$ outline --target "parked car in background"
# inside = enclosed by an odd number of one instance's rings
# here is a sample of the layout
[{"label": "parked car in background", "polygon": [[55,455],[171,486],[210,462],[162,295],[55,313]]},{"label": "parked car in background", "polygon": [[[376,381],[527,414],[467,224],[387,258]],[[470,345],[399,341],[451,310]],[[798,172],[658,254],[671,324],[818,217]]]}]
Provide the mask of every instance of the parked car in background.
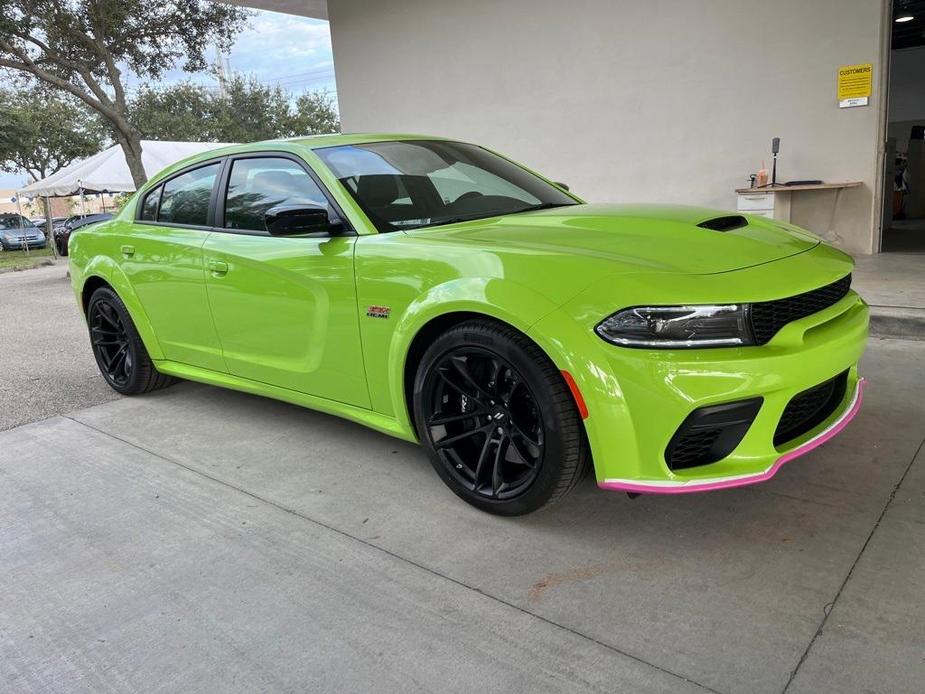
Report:
[{"label": "parked car in background", "polygon": [[77,215],[73,215],[66,217],[57,217],[53,219],[53,226],[55,233],[62,231],[66,226],[84,218],[90,215],[86,214],[81,214]]},{"label": "parked car in background", "polygon": [[[565,496],[591,467],[600,488],[639,494],[699,492],[760,482],[842,430],[860,408],[862,381],[857,368],[868,334],[868,308],[851,286],[852,259],[810,233],[775,219],[696,207],[588,204],[559,185],[481,147],[455,141],[392,135],[339,135],[228,147],[190,158],[151,178],[112,220],[72,235],[70,276],[100,371],[112,389],[136,395],[168,385],[174,376],[273,397],[344,417],[426,447],[438,476],[461,498],[486,512],[521,515]],[[818,468],[800,473],[820,486],[839,470]]]},{"label": "parked car in background", "polygon": [[67,219],[65,223],[59,228],[55,230],[55,242],[59,255],[64,256],[68,256],[68,243],[71,233],[77,229],[93,224],[109,220],[113,218],[112,213],[99,213],[72,217]]},{"label": "parked car in background", "polygon": [[[45,217],[37,217],[30,220],[40,229],[44,232],[47,224],[47,221]],[[53,217],[51,221],[52,223],[52,229],[64,223],[67,219],[67,217]]]},{"label": "parked car in background", "polygon": [[1,213],[0,218],[0,246],[5,251],[25,249],[41,249],[46,247],[46,238],[42,230],[29,219],[14,213]]}]

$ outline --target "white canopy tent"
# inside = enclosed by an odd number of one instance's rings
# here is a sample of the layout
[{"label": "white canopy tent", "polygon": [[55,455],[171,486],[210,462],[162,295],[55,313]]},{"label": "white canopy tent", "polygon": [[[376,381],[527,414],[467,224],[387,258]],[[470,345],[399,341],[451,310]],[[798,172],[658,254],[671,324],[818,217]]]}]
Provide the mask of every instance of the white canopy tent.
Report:
[{"label": "white canopy tent", "polygon": [[[19,191],[21,196],[44,197],[58,197],[89,193],[131,192],[136,189],[120,145],[115,145],[89,158],[75,162],[46,178],[32,183]],[[162,169],[184,158],[212,149],[223,146],[228,143],[205,143],[143,140],[142,145],[142,161],[146,174],[150,177]]]},{"label": "white canopy tent", "polygon": [[[20,189],[16,198],[42,197],[47,198],[80,195],[82,208],[85,194],[133,192],[136,188],[120,145],[115,145],[89,158],[75,162],[54,174]],[[229,143],[210,143],[142,140],[142,164],[149,178],[164,168],[190,156],[223,146]],[[53,255],[56,255],[55,244],[52,233],[51,208],[46,199],[47,236]]]}]

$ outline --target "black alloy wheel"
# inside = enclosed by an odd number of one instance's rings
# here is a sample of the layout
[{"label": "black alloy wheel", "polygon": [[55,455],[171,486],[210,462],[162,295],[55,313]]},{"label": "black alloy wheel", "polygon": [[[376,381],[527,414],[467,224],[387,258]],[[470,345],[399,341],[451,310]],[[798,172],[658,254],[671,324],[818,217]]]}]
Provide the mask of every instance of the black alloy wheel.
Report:
[{"label": "black alloy wheel", "polygon": [[519,372],[509,363],[498,355],[478,347],[462,347],[444,354],[435,367],[424,394],[424,408],[429,414],[425,423],[431,441],[447,470],[462,485],[474,493],[490,499],[514,498],[535,480],[543,460],[544,446],[544,429],[536,400]]},{"label": "black alloy wheel", "polygon": [[90,305],[88,319],[92,348],[101,372],[110,384],[117,388],[124,388],[130,379],[135,361],[132,348],[122,318],[114,305],[104,297]]},{"label": "black alloy wheel", "polygon": [[173,377],[158,373],[121,298],[110,287],[100,287],[93,292],[87,306],[87,320],[92,350],[101,373],[108,384],[117,392],[127,395],[140,394],[167,386],[176,381]]},{"label": "black alloy wheel", "polygon": [[457,495],[480,509],[502,515],[521,515],[558,499],[572,489],[586,471],[588,458],[583,429],[573,398],[559,371],[536,344],[509,326],[486,320],[474,320],[458,325],[440,336],[422,356],[415,382],[415,418],[421,440],[427,448],[437,473]]}]

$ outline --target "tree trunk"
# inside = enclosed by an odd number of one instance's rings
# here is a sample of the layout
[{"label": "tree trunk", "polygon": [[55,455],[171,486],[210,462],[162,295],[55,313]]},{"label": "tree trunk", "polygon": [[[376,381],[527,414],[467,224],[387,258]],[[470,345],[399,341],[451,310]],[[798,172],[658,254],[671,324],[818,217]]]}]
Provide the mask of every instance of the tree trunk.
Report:
[{"label": "tree trunk", "polygon": [[52,253],[52,257],[57,259],[58,254],[54,234],[52,216],[52,208],[50,198],[46,196],[42,198],[45,210],[46,228],[46,236],[48,245],[50,245]]},{"label": "tree trunk", "polygon": [[147,176],[142,163],[142,149],[140,136],[137,132],[127,135],[124,132],[116,131],[115,136],[123,152],[127,164],[134,182],[136,190],[140,188],[147,180]]}]

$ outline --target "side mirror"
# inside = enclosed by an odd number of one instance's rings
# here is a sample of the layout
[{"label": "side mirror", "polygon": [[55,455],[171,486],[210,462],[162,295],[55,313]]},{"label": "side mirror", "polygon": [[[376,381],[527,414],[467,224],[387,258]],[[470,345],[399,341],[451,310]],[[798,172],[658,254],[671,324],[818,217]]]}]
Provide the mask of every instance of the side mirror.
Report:
[{"label": "side mirror", "polygon": [[308,205],[282,205],[268,209],[265,213],[265,221],[266,227],[270,234],[276,236],[298,235],[311,233],[330,232],[339,228],[340,223],[332,224],[329,217],[327,209],[318,206]]},{"label": "side mirror", "polygon": [[555,185],[567,191],[571,190],[570,189],[568,185],[562,182],[555,182],[554,180]]}]

